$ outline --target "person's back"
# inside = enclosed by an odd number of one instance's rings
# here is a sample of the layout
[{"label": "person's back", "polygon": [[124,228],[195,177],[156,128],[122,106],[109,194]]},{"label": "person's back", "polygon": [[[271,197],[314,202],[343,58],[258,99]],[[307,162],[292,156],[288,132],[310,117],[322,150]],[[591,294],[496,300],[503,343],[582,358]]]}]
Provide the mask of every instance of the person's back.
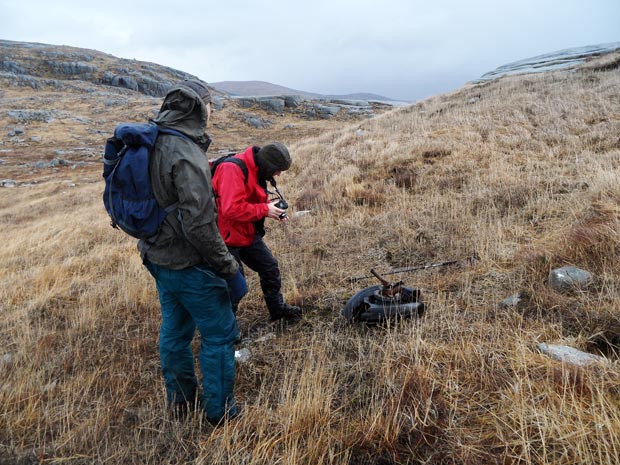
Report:
[{"label": "person's back", "polygon": [[196,327],[201,333],[200,366],[203,377],[202,407],[209,422],[215,423],[238,414],[233,395],[235,373],[234,344],[238,338],[236,320],[232,311],[228,283],[242,288],[245,284],[235,259],[229,252],[218,231],[216,207],[212,192],[208,159],[206,155],[209,139],[205,132],[210,110],[210,96],[205,84],[195,81],[186,81],[168,91],[157,117],[152,121],[160,126],[179,130],[191,139],[164,134],[158,137],[149,168],[154,195],[161,207],[178,203],[177,210],[169,214],[156,236],[139,242],[138,246],[145,265],[156,281],[162,312],[162,321],[160,333],[160,356],[169,405],[177,412],[184,412],[199,398],[191,344]]},{"label": "person's back", "polygon": [[172,88],[166,96],[159,113],[154,122],[160,126],[178,130],[191,138],[194,142],[182,138],[164,134],[159,136],[150,163],[150,175],[154,194],[160,205],[165,206],[179,202],[179,211],[168,216],[158,235],[151,242],[141,241],[138,246],[142,255],[154,263],[174,269],[180,269],[203,263],[209,263],[226,275],[234,274],[236,267],[222,242],[214,233],[217,229],[216,207],[211,193],[211,182],[207,156],[205,152],[210,141],[205,132],[208,115],[208,108],[201,100],[196,92],[182,85]]}]

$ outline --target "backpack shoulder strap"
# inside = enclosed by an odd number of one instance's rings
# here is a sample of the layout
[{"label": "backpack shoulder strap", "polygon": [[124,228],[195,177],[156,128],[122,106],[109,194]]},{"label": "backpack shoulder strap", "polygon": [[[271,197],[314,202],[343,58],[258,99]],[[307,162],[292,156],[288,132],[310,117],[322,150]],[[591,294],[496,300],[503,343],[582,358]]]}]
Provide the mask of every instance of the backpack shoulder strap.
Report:
[{"label": "backpack shoulder strap", "polygon": [[211,169],[211,173],[212,177],[214,176],[217,168],[221,163],[228,162],[232,163],[238,166],[241,170],[244,176],[244,184],[246,184],[248,179],[248,170],[247,166],[244,161],[236,157],[235,158],[236,153],[230,153],[214,160],[210,163]]},{"label": "backpack shoulder strap", "polygon": [[238,166],[241,170],[244,176],[244,183],[247,183],[248,179],[248,170],[247,166],[244,161],[238,158],[233,156],[230,156],[226,159],[222,161],[226,162],[230,162],[233,163]]},{"label": "backpack shoulder strap", "polygon": [[186,139],[191,141],[191,139],[185,134],[177,130],[169,128],[163,127],[159,127],[158,125],[158,132],[161,133],[178,136]]}]

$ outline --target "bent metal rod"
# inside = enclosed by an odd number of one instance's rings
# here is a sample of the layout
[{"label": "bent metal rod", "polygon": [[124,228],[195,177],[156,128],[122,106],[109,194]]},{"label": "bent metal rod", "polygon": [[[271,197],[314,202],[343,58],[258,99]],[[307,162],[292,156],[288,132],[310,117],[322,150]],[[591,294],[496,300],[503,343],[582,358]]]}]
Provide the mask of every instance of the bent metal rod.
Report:
[{"label": "bent metal rod", "polygon": [[[432,268],[446,266],[455,264],[460,262],[466,260],[472,261],[477,259],[476,254],[463,260],[451,260],[438,263],[431,264],[415,267],[399,269],[393,271],[387,272],[382,273],[382,276],[424,270]],[[366,279],[378,277],[374,274],[369,275],[354,277],[350,277],[349,280],[350,282],[354,282]],[[375,270],[373,269],[371,272]]]}]

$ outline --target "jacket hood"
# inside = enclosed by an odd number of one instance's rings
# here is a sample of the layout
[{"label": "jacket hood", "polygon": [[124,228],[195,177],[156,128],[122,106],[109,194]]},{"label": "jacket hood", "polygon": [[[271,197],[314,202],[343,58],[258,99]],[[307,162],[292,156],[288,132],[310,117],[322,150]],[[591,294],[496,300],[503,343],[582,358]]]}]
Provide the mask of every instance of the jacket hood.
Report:
[{"label": "jacket hood", "polygon": [[207,121],[207,108],[203,101],[195,91],[188,87],[181,85],[175,86],[167,93],[157,116],[153,121],[161,126],[179,130],[199,143],[203,142],[208,137],[205,132]]}]

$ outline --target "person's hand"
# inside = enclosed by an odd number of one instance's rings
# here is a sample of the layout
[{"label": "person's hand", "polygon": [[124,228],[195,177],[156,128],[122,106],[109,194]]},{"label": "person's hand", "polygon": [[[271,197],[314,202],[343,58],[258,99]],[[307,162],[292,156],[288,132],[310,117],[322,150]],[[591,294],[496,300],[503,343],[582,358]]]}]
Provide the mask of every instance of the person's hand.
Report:
[{"label": "person's hand", "polygon": [[247,293],[248,289],[246,281],[239,268],[236,273],[231,277],[225,279],[227,283],[232,305],[235,307]]},{"label": "person's hand", "polygon": [[286,211],[275,206],[276,203],[278,203],[278,199],[268,204],[269,209],[267,217],[275,219],[285,220],[288,218],[280,218],[280,215]]}]

